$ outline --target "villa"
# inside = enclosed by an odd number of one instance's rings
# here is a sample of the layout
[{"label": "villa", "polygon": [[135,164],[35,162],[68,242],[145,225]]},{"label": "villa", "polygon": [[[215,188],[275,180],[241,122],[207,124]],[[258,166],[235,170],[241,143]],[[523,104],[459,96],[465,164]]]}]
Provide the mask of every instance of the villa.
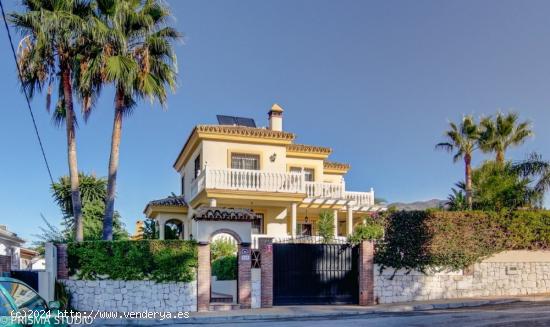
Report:
[{"label": "villa", "polygon": [[[334,215],[335,237],[343,237],[351,233],[355,225],[362,223],[367,214],[385,209],[375,204],[373,188],[366,192],[355,192],[347,191],[344,177],[350,168],[349,164],[328,161],[332,150],[327,147],[294,143],[295,134],[283,130],[283,109],[275,103],[268,113],[269,121],[268,127],[257,127],[253,119],[227,116],[218,116],[219,125],[198,125],[193,129],[175,161],[173,167],[181,176],[181,194],[149,202],[144,209],[146,216],[156,220],[159,227],[159,238],[167,237],[164,226],[169,223],[177,227],[175,238],[192,239],[197,233],[198,224],[192,218],[194,213],[207,207],[236,208],[255,213],[255,218],[252,223],[252,246],[256,247],[258,237],[267,236],[277,238],[307,236],[315,236],[317,232],[316,222],[321,211],[330,211]],[[238,217],[227,217],[227,219],[238,219]]]}]

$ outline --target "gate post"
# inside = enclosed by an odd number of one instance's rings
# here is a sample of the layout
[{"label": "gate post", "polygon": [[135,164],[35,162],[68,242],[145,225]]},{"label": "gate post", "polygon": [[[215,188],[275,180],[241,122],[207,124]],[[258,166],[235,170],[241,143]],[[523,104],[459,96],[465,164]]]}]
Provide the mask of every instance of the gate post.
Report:
[{"label": "gate post", "polygon": [[259,242],[261,265],[261,308],[269,308],[273,306],[273,243],[273,238],[259,238]]},{"label": "gate post", "polygon": [[240,305],[241,309],[251,309],[251,248],[250,243],[240,243],[238,251],[238,302]]},{"label": "gate post", "polygon": [[374,243],[369,241],[362,241],[359,246],[359,263],[358,267],[359,269],[359,306],[369,306],[375,304],[374,297]]},{"label": "gate post", "polygon": [[201,312],[204,311],[209,311],[210,305],[211,270],[210,255],[210,243],[199,243],[198,248],[198,258],[197,281],[197,311]]},{"label": "gate post", "polygon": [[57,274],[57,279],[68,279],[69,277],[68,260],[68,245],[66,244],[61,244],[61,243],[55,245],[57,250],[57,268],[56,266]]}]

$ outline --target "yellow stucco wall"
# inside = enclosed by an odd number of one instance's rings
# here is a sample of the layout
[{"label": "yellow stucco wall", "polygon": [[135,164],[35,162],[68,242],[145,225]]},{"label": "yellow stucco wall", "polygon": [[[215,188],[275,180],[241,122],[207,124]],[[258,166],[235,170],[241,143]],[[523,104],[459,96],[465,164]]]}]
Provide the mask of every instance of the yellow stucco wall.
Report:
[{"label": "yellow stucco wall", "polygon": [[[285,161],[286,157],[286,146],[272,145],[250,144],[230,142],[205,140],[202,141],[203,153],[203,159],[207,164],[208,168],[219,169],[223,169],[230,168],[230,163],[231,153],[243,153],[256,154],[260,156],[260,169],[265,171],[276,172],[282,172],[286,171]],[[275,161],[271,162],[270,158],[274,153],[276,156]]]}]

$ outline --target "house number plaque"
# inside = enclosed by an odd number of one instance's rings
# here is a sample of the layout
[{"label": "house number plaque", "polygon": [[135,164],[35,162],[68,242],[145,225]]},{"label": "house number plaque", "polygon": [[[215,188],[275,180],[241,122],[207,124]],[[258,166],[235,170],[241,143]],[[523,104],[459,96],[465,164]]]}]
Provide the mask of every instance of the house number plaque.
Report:
[{"label": "house number plaque", "polygon": [[248,248],[245,248],[241,249],[241,261],[250,261],[251,257],[250,256],[250,250]]}]

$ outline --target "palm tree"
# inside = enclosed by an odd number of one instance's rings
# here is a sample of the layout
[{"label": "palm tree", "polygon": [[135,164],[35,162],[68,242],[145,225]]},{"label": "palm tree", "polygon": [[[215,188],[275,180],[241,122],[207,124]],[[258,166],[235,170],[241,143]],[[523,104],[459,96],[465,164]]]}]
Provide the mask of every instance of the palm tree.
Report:
[{"label": "palm tree", "polygon": [[103,0],[97,2],[97,14],[105,29],[110,31],[105,39],[100,39],[96,45],[100,49],[94,62],[99,64],[87,69],[87,80],[101,80],[100,84],[113,83],[115,89],[114,110],[110,157],[108,168],[108,181],[103,232],[103,239],[111,241],[113,233],[113,219],[120,146],[123,118],[129,115],[139,99],[148,98],[152,101],[157,100],[164,106],[167,98],[167,88],[175,89],[176,83],[176,57],[172,47],[172,42],[180,38],[180,34],[173,28],[167,25],[167,21],[171,14],[168,8],[158,0]]},{"label": "palm tree", "polygon": [[473,201],[472,198],[472,169],[471,164],[473,152],[478,148],[478,141],[480,136],[479,129],[472,116],[465,116],[459,126],[452,122],[449,123],[451,129],[444,133],[448,141],[439,143],[436,145],[436,149],[441,149],[450,152],[456,151],[453,157],[453,161],[456,162],[461,159],[463,159],[465,164],[465,175],[466,197],[468,208],[471,209]]},{"label": "palm tree", "polygon": [[76,135],[75,131],[76,121],[73,105],[73,92],[76,68],[85,62],[84,50],[87,44],[85,36],[90,25],[91,7],[89,1],[79,0],[23,0],[24,12],[10,13],[10,20],[23,35],[20,45],[18,60],[20,67],[20,75],[22,86],[32,98],[35,91],[41,91],[47,86],[47,107],[49,111],[52,87],[57,83],[59,92],[54,117],[59,122],[64,121],[66,129],[68,164],[70,175],[72,208],[75,219],[75,240],[83,241],[82,211],[81,204],[77,158]]},{"label": "palm tree", "polygon": [[532,179],[534,184],[532,189],[533,193],[533,197],[538,204],[538,205],[542,207],[542,203],[546,192],[550,189],[550,162],[543,160],[541,154],[533,153],[525,160],[513,163],[511,169],[522,177]]},{"label": "palm tree", "polygon": [[510,113],[506,114],[498,113],[494,120],[489,117],[482,119],[480,124],[483,129],[480,139],[480,147],[483,152],[492,152],[496,154],[496,161],[499,163],[503,163],[505,159],[505,152],[509,147],[519,145],[525,142],[527,138],[534,136],[529,121],[518,123],[518,115],[515,113]]},{"label": "palm tree", "polygon": [[466,198],[463,190],[464,184],[461,182],[457,183],[456,184],[457,188],[452,188],[451,191],[452,193],[448,195],[447,200],[445,203],[445,205],[449,210],[454,211],[458,211],[465,210],[467,207],[466,202]]}]

